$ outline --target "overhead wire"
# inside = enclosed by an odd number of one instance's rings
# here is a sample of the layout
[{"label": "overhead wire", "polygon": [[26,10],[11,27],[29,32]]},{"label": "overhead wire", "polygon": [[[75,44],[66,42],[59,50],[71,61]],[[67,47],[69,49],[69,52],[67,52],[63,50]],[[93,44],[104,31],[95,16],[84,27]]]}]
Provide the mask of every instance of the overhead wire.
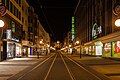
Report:
[{"label": "overhead wire", "polygon": [[39,0],[37,0],[37,1],[42,12],[46,22],[53,36],[54,40],[56,40],[55,36],[48,22],[48,20],[43,10],[42,4],[41,4]]}]

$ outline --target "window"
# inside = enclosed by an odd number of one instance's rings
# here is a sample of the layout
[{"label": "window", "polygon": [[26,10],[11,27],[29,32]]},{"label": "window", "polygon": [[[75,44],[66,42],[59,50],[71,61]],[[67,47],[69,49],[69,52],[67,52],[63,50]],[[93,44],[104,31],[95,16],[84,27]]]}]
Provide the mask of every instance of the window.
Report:
[{"label": "window", "polygon": [[2,2],[5,6],[5,0],[2,0]]},{"label": "window", "polygon": [[19,6],[21,6],[21,0],[17,0],[19,1]]},{"label": "window", "polygon": [[10,10],[11,14],[13,10],[13,5],[11,1],[10,3]]},{"label": "window", "polygon": [[19,10],[19,20],[21,20],[21,12]]},{"label": "window", "polygon": [[22,21],[24,24],[24,18],[22,16]]},{"label": "window", "polygon": [[6,1],[6,6],[9,11],[9,0]]},{"label": "window", "polygon": [[13,12],[16,17],[16,7],[14,5],[14,12]]},{"label": "window", "polygon": [[11,26],[12,32],[15,32],[15,22],[12,21],[11,24],[12,28]]}]

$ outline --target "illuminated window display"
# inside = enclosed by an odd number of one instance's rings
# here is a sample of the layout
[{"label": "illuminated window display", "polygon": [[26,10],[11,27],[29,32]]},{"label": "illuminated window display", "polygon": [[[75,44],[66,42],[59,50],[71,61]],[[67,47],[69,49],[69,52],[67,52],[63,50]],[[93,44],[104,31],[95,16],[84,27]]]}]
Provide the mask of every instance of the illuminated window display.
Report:
[{"label": "illuminated window display", "polygon": [[103,56],[106,57],[111,57],[111,43],[105,43],[103,51]]},{"label": "illuminated window display", "polygon": [[120,57],[120,41],[116,41],[118,42],[112,42],[112,47],[113,45],[112,49],[112,53],[113,57]]},{"label": "illuminated window display", "polygon": [[92,55],[95,55],[95,47],[93,46],[92,45],[91,50]]},{"label": "illuminated window display", "polygon": [[17,43],[11,42],[7,42],[7,58],[20,57],[21,55],[21,45]]},{"label": "illuminated window display", "polygon": [[89,46],[89,51],[88,49],[89,53],[87,54],[91,55],[91,46]]},{"label": "illuminated window display", "polygon": [[95,50],[94,46],[89,46],[89,55],[95,55],[95,51],[94,48]]},{"label": "illuminated window display", "polygon": [[13,57],[14,57],[15,53],[15,44],[11,42],[7,42],[7,56],[8,58]]},{"label": "illuminated window display", "polygon": [[88,54],[88,47],[85,47],[84,50],[85,50],[85,54]]},{"label": "illuminated window display", "polygon": [[102,55],[102,46],[96,46],[96,55]]},{"label": "illuminated window display", "polygon": [[21,47],[18,45],[16,45],[16,56],[18,57],[22,56],[21,53]]}]

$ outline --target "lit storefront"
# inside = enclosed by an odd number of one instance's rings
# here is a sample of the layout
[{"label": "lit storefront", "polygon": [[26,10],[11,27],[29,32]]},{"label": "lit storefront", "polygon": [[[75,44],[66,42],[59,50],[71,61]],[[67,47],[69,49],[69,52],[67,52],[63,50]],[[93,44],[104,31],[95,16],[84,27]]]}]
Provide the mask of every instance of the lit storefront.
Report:
[{"label": "lit storefront", "polygon": [[88,55],[95,55],[95,47],[93,46],[89,46],[88,51],[89,52]]},{"label": "lit storefront", "polygon": [[84,53],[87,54],[88,54],[88,49],[87,45],[84,49]]},{"label": "lit storefront", "polygon": [[120,41],[115,41],[117,42],[112,42],[112,56],[115,57],[120,57]]},{"label": "lit storefront", "polygon": [[21,25],[17,23],[16,22],[11,20],[12,19],[6,18],[6,22],[7,21],[9,25],[8,26],[9,29],[6,29],[6,37],[4,34],[3,45],[3,55],[4,59],[17,57],[21,57],[22,56],[21,53],[21,47],[22,49],[21,43],[21,39],[20,39],[22,35],[21,36],[22,29]]},{"label": "lit storefront", "polygon": [[111,57],[111,43],[105,43],[103,49],[103,57]]},{"label": "lit storefront", "polygon": [[95,55],[99,56],[102,55],[102,51],[104,50],[102,50],[103,46],[103,43],[101,41],[97,41],[93,44],[95,44]]},{"label": "lit storefront", "polygon": [[[85,47],[86,46],[90,47],[88,49],[88,54],[91,55],[95,54],[96,55],[102,55],[102,57],[112,57],[119,58],[120,56],[120,34],[119,36],[120,32],[120,31],[113,33],[103,37],[97,39],[87,43],[85,43]],[[89,45],[96,45],[94,47]]]},{"label": "lit storefront", "polygon": [[19,57],[23,56],[21,54],[21,45],[22,44],[11,41],[7,41],[7,58]]},{"label": "lit storefront", "polygon": [[22,56],[27,56],[25,57],[33,55],[33,50],[31,46],[33,46],[33,43],[32,42],[23,40],[22,43]]}]

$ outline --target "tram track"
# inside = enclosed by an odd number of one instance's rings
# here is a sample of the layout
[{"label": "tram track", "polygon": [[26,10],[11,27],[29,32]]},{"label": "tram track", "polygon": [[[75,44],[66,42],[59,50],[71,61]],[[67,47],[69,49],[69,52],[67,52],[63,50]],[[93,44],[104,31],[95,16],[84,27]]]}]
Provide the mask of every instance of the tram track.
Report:
[{"label": "tram track", "polygon": [[54,63],[56,59],[57,55],[56,55],[52,62],[48,71],[44,79],[45,80],[47,80],[48,75],[49,75]]},{"label": "tram track", "polygon": [[62,54],[59,52],[55,52],[57,53],[53,54],[49,57],[44,60],[30,70],[18,77],[14,79],[8,79],[11,80],[107,80],[109,79],[104,79],[91,72],[89,69],[87,69],[82,65],[70,57]]},{"label": "tram track", "polygon": [[48,61],[56,55],[57,54],[52,54],[51,56],[45,59],[41,62],[35,66],[30,70],[25,72],[25,73],[18,76],[15,76],[19,73],[15,74],[8,79],[6,80],[24,80],[26,79],[22,79],[36,69],[41,66],[46,62]]},{"label": "tram track", "polygon": [[[103,78],[99,77],[90,71],[88,69],[84,68],[82,65],[69,57],[67,56],[65,56],[63,54],[60,55],[63,57],[64,61],[66,64],[68,69],[68,68],[70,73],[71,73],[72,77],[74,77],[74,80],[79,80],[79,77],[81,80],[104,80]],[[89,77],[87,78],[87,77]],[[76,69],[76,70],[75,69]],[[82,74],[81,74],[82,73]],[[105,80],[106,80],[106,79]]]}]

